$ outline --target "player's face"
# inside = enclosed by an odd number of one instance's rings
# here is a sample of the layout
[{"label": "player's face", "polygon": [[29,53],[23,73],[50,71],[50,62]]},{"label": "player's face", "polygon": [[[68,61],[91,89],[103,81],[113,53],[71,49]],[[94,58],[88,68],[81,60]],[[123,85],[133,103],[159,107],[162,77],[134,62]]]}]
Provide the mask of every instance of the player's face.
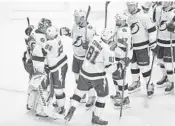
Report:
[{"label": "player's face", "polygon": [[77,25],[79,25],[81,21],[81,18],[78,16],[74,16],[74,20]]},{"label": "player's face", "polygon": [[117,20],[116,18],[116,26],[121,26],[122,24],[122,20]]},{"label": "player's face", "polygon": [[171,4],[172,3],[168,1],[164,1],[163,4],[163,8],[166,8],[170,6]]},{"label": "player's face", "polygon": [[131,14],[135,12],[137,9],[137,5],[131,4],[127,4],[127,7],[130,14],[131,12]]}]

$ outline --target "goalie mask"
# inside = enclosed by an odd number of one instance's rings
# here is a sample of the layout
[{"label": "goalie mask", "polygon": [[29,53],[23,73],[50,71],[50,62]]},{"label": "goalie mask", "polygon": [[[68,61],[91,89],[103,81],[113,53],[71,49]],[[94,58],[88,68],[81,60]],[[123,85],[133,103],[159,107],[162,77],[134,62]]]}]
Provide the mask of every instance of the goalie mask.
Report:
[{"label": "goalie mask", "polygon": [[103,30],[101,35],[101,39],[106,43],[109,44],[113,42],[115,33],[114,32],[112,29],[107,29],[107,28]]},{"label": "goalie mask", "polygon": [[52,24],[51,20],[44,18],[43,18],[39,21],[38,26],[38,30],[43,33],[46,33],[47,28],[51,26],[52,26]]},{"label": "goalie mask", "polygon": [[125,14],[121,14],[117,13],[115,17],[116,25],[117,26],[124,26],[126,23],[127,16]]},{"label": "goalie mask", "polygon": [[57,38],[59,31],[56,27],[52,26],[50,27],[48,27],[46,31],[46,38],[50,40],[52,40],[56,38]]},{"label": "goalie mask", "polygon": [[86,11],[85,11],[81,9],[79,10],[75,10],[74,13],[74,20],[77,25],[82,25],[85,20],[86,16]]}]

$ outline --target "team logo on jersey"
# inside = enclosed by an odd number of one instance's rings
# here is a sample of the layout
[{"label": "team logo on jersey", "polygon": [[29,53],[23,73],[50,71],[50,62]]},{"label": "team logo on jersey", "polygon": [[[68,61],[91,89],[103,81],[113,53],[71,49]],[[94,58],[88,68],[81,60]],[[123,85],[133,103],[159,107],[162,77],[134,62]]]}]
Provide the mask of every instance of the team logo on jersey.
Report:
[{"label": "team logo on jersey", "polygon": [[122,32],[127,32],[127,30],[128,29],[124,28],[123,27]]},{"label": "team logo on jersey", "polygon": [[159,28],[160,31],[165,31],[166,29],[166,23],[167,21],[166,20],[162,20],[160,23]]},{"label": "team logo on jersey", "polygon": [[139,30],[139,26],[137,21],[136,23],[132,23],[130,27],[131,28],[131,32],[132,34],[136,34]]},{"label": "team logo on jersey", "polygon": [[76,40],[73,42],[73,44],[75,47],[79,47],[82,46],[83,41],[82,40],[82,36],[77,36]]}]

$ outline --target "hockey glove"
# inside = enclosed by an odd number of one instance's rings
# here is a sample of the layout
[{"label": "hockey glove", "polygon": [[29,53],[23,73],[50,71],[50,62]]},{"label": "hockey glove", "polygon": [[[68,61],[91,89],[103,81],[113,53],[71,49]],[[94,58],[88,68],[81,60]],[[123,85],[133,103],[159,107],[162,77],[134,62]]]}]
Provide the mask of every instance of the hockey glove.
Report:
[{"label": "hockey glove", "polygon": [[88,48],[89,42],[85,41],[87,42],[83,43],[82,44],[83,49],[87,50]]},{"label": "hockey glove", "polygon": [[127,57],[120,59],[120,61],[119,62],[123,64],[123,65],[127,67],[129,65],[130,61],[131,61],[129,57]]},{"label": "hockey glove", "polygon": [[170,32],[174,32],[175,30],[175,25],[173,23],[169,23],[168,25],[167,23],[167,30]]},{"label": "hockey glove", "polygon": [[155,42],[154,44],[150,44],[150,48],[151,50],[154,54],[155,56],[157,52],[157,44]]},{"label": "hockey glove", "polygon": [[71,36],[71,32],[69,28],[65,27],[61,27],[60,29],[60,33],[61,37],[63,35],[70,37]]},{"label": "hockey glove", "polygon": [[25,34],[28,36],[30,36],[31,33],[34,28],[34,27],[35,26],[31,25],[25,29]]},{"label": "hockey glove", "polygon": [[110,48],[111,51],[114,51],[117,46],[117,43],[115,43],[111,45]]}]

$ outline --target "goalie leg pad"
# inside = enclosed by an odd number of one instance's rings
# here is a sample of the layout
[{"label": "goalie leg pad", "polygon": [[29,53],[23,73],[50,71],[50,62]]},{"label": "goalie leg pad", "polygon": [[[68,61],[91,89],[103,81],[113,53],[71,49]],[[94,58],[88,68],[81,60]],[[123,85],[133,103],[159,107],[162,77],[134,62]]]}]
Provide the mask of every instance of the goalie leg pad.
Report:
[{"label": "goalie leg pad", "polygon": [[28,108],[33,109],[34,109],[36,101],[37,96],[38,94],[37,90],[31,90],[29,89],[27,101]]}]

